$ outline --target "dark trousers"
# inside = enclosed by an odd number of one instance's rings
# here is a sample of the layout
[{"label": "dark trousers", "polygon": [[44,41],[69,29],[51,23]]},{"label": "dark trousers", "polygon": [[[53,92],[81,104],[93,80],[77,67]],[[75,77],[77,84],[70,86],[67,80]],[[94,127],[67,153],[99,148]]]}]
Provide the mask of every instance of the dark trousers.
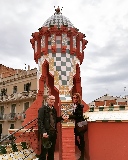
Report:
[{"label": "dark trousers", "polygon": [[[47,149],[42,146],[44,145],[41,145],[41,153],[39,157],[39,160],[50,160],[54,160],[54,156],[55,148],[56,140],[57,136],[56,133],[51,134],[49,135],[49,139],[52,143],[52,144],[51,148]],[[47,159],[46,158],[47,155]]]},{"label": "dark trousers", "polygon": [[[84,133],[80,133],[76,131],[75,132],[75,144],[79,149],[81,152],[81,156],[84,157],[85,149],[85,144],[84,137]],[[79,137],[79,141],[78,139]]]}]

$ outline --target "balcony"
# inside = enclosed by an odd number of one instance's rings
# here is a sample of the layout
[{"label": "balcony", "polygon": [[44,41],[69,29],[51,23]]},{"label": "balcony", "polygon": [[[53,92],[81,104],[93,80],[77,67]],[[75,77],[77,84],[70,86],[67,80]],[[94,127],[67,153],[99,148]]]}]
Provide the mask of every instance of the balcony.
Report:
[{"label": "balcony", "polygon": [[16,113],[11,113],[6,115],[6,120],[9,121],[16,121],[18,119]]},{"label": "balcony", "polygon": [[8,120],[6,121],[14,121],[19,120],[24,121],[26,115],[25,112],[21,112],[23,113],[17,113],[19,114],[15,113],[5,114],[0,114],[0,122]]},{"label": "balcony", "polygon": [[6,116],[7,115],[1,114],[0,115],[0,121],[4,121]]},{"label": "balcony", "polygon": [[21,112],[23,113],[18,113],[17,115],[17,119],[23,121],[24,121],[24,120],[26,116],[25,112]]},{"label": "balcony", "polygon": [[37,91],[35,90],[31,90],[28,92],[26,91],[18,93],[14,93],[10,95],[3,95],[5,96],[0,95],[0,102],[9,101],[21,100],[25,98],[25,99],[28,98],[35,98],[37,93]]}]

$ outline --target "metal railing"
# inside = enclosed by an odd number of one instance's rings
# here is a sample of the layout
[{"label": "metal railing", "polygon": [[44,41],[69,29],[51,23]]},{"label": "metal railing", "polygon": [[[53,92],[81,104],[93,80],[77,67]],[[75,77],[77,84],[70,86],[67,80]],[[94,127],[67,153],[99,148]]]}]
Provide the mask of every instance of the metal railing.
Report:
[{"label": "metal railing", "polygon": [[4,114],[0,114],[0,120],[4,120]]},{"label": "metal railing", "polygon": [[[25,133],[29,131],[30,132],[32,132],[35,126],[37,126],[38,120],[38,118],[36,118],[34,119],[25,125],[23,126],[22,127],[11,134],[0,140],[0,145],[4,144],[2,143],[6,141],[7,143],[7,144],[11,144],[11,145],[13,149],[16,144],[15,142],[18,138],[22,138]],[[25,153],[24,158],[24,160],[28,157],[33,153],[34,153],[36,149],[34,150],[29,150],[29,146],[31,149],[30,143],[27,149],[29,152],[29,153],[27,156]],[[20,134],[19,135],[15,137],[15,134],[19,132]],[[26,127],[28,128],[26,129],[21,132],[20,131],[25,128]],[[21,141],[24,142],[26,142],[26,138],[25,141]],[[30,126],[28,129],[29,124]],[[34,123],[34,124],[31,123],[35,122]],[[6,149],[6,144],[5,146]],[[17,151],[16,149],[15,152]],[[1,147],[0,149],[1,151]]]},{"label": "metal railing", "polygon": [[25,112],[20,112],[22,113],[16,113],[4,114],[0,114],[0,120],[7,121],[5,120],[9,121],[13,121],[12,120],[14,121],[19,120],[23,121],[24,120],[26,116]]},{"label": "metal railing", "polygon": [[27,98],[32,97],[36,97],[37,91],[38,90],[28,90],[30,91],[25,91],[18,93],[18,92],[10,94],[11,95],[2,95],[1,93],[0,98],[0,102],[7,101],[16,100],[17,99],[21,99],[25,97],[29,97]]}]

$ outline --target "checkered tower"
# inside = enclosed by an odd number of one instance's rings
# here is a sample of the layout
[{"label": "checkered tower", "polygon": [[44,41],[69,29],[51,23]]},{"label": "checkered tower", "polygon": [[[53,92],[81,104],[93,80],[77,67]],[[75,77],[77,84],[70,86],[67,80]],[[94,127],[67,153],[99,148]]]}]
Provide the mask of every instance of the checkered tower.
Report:
[{"label": "checkered tower", "polygon": [[[82,64],[84,57],[84,50],[88,41],[84,39],[85,35],[78,30],[70,21],[70,20],[61,14],[59,6],[55,11],[54,15],[47,19],[41,28],[37,29],[40,31],[32,33],[32,38],[30,41],[32,45],[34,52],[34,59],[38,65],[37,82],[37,95],[36,99],[26,113],[26,118],[24,124],[28,122],[33,118],[37,117],[38,113],[38,109],[41,107],[43,99],[45,94],[46,88],[48,88],[49,92],[48,94],[52,94],[56,97],[55,106],[59,115],[66,113],[67,114],[72,114],[72,108],[71,97],[72,93],[78,92],[82,95],[81,79],[80,74],[80,65]],[[75,159],[74,154],[75,156],[74,135],[74,123],[70,122],[70,128],[66,129],[69,127],[69,123],[64,123],[58,124],[58,135],[56,149],[59,149],[60,157],[63,160],[64,156],[68,159]],[[72,153],[73,154],[69,153],[67,157],[67,152],[70,152],[69,148],[65,146],[70,143]],[[70,135],[69,141],[71,142],[67,143],[67,138]],[[86,105],[86,104],[83,100],[83,104]],[[40,152],[39,147],[37,152]]]},{"label": "checkered tower", "polygon": [[[36,32],[32,34],[32,36],[31,43],[34,50],[34,58],[39,67],[38,72],[37,85],[38,93],[38,95],[40,90],[39,81],[41,77],[43,72],[42,67],[44,65],[49,64],[49,73],[53,78],[54,76],[54,89],[55,89],[59,92],[59,96],[62,100],[63,98],[64,97],[70,97],[73,90],[73,89],[74,83],[76,82],[80,81],[80,75],[79,73],[77,74],[76,72],[77,68],[80,73],[80,69],[79,66],[83,61],[84,57],[84,53],[83,51],[86,47],[86,45],[88,41],[84,39],[85,35],[82,33],[76,28],[74,26],[70,21],[69,19],[62,15],[61,11],[60,13],[60,9],[58,6],[58,8],[54,10],[57,11],[51,17],[47,19],[41,28],[39,28],[39,32]],[[80,87],[75,87],[78,89],[74,89],[75,92],[76,91],[82,93]],[[74,77],[77,77],[75,76],[79,74],[75,82],[74,81]],[[46,75],[42,76],[45,77]]]}]

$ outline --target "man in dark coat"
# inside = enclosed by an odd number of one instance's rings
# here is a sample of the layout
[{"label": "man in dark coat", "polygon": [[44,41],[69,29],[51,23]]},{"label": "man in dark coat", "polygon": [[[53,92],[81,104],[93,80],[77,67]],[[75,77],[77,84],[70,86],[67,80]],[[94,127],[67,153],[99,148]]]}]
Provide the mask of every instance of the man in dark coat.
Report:
[{"label": "man in dark coat", "polygon": [[[38,130],[41,138],[43,139],[42,142],[41,149],[41,153],[39,157],[39,160],[46,160],[46,156],[48,152],[47,160],[54,160],[54,156],[56,140],[57,136],[57,123],[64,119],[66,119],[66,117],[64,116],[57,117],[57,112],[55,108],[54,107],[55,97],[51,95],[47,97],[47,105],[45,105],[38,110]],[[47,138],[50,143],[51,141],[51,146],[50,148],[46,148],[43,144],[44,143],[43,140],[45,141],[47,141]]]}]

